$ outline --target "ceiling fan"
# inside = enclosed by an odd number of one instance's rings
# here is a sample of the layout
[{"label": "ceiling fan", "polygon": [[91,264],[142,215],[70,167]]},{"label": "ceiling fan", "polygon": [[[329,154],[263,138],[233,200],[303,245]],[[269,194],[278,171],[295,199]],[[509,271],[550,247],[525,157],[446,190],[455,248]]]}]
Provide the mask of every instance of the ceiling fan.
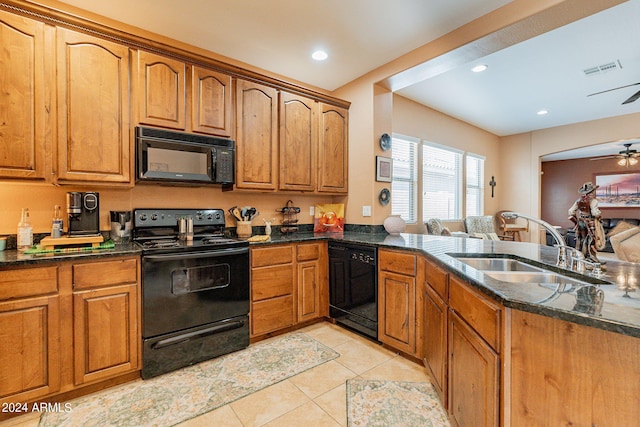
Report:
[{"label": "ceiling fan", "polygon": [[[587,95],[588,97],[613,91],[629,87],[640,85],[640,82],[622,86],[606,90],[594,93]],[[622,101],[622,105],[628,104],[633,102],[640,98],[640,90],[639,90],[632,95],[623,102]]]},{"label": "ceiling fan", "polygon": [[[622,145],[626,148],[618,153],[620,154],[598,157],[590,160],[598,160],[611,158],[615,158],[619,159],[617,163],[621,166],[627,166],[634,165],[638,163],[637,157],[640,157],[640,153],[635,149],[631,149],[632,143],[626,143]],[[640,95],[637,96],[640,97]]]}]

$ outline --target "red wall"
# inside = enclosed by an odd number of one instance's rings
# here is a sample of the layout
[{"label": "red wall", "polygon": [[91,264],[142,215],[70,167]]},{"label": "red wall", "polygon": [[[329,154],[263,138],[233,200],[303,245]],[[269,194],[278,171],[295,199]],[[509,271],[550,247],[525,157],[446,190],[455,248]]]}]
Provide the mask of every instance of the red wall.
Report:
[{"label": "red wall", "polygon": [[[569,227],[573,225],[568,219],[567,211],[579,196],[578,190],[586,181],[596,182],[595,175],[617,173],[640,172],[640,164],[626,168],[617,164],[615,159],[610,158],[599,160],[580,159],[546,162],[542,162],[541,193],[541,216],[546,222],[564,227]],[[603,218],[640,218],[640,208],[602,208]]]}]

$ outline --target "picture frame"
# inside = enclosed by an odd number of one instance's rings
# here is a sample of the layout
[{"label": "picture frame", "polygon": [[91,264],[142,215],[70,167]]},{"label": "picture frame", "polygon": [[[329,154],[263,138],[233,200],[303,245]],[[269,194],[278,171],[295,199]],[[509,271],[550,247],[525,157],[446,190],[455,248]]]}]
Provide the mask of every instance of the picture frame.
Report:
[{"label": "picture frame", "polygon": [[600,187],[596,191],[596,196],[598,200],[598,208],[640,208],[640,172],[631,172],[628,173],[594,174],[595,185]]},{"label": "picture frame", "polygon": [[392,182],[392,158],[380,156],[376,156],[376,181],[383,182]]}]

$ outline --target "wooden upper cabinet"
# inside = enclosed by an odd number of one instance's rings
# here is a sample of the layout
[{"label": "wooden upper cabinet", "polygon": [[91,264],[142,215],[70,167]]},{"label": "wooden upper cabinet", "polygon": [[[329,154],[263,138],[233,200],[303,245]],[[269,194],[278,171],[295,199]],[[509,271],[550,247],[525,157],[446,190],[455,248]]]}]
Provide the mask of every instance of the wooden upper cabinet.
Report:
[{"label": "wooden upper cabinet", "polygon": [[344,194],[348,193],[348,110],[322,103],[319,103],[319,124],[320,130],[319,134],[318,155],[318,180],[317,191],[320,192]]},{"label": "wooden upper cabinet", "polygon": [[314,191],[316,180],[316,162],[318,139],[316,101],[281,91],[280,96],[280,111],[279,120],[280,124],[279,157],[280,164],[279,169],[280,173],[279,188],[285,190]]},{"label": "wooden upper cabinet", "polygon": [[59,181],[83,181],[117,183],[131,183],[131,149],[129,84],[130,78],[130,53],[127,47],[70,30],[57,28],[58,119],[57,176]]},{"label": "wooden upper cabinet", "polygon": [[192,69],[191,106],[192,118],[192,130],[196,132],[205,133],[230,138],[232,134],[232,76],[221,73],[194,66]]},{"label": "wooden upper cabinet", "polygon": [[0,177],[14,178],[45,179],[45,123],[50,104],[45,95],[46,77],[44,55],[44,24],[36,21],[0,11],[0,37],[3,47],[0,51],[0,73],[2,81],[0,95],[0,121],[1,125],[0,144]]},{"label": "wooden upper cabinet", "polygon": [[236,89],[236,136],[237,140],[236,175],[236,185],[237,189],[277,190],[278,120],[278,91],[273,88],[263,85],[238,79]]},{"label": "wooden upper cabinet", "polygon": [[179,130],[186,130],[186,64],[178,60],[143,51],[138,51],[138,71],[137,87],[138,123],[171,128]]}]

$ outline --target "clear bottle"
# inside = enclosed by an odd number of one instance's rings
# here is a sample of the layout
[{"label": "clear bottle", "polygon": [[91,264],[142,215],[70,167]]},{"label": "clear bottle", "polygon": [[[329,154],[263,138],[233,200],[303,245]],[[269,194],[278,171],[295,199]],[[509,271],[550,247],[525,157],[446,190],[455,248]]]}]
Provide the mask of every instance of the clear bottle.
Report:
[{"label": "clear bottle", "polygon": [[53,215],[52,221],[52,225],[51,238],[58,238],[62,237],[63,229],[63,220],[60,214],[60,209],[61,209],[60,205],[55,205]]},{"label": "clear bottle", "polygon": [[33,231],[30,220],[28,208],[22,208],[21,219],[18,224],[17,233],[17,247],[20,252],[23,252],[29,249],[33,246]]}]

